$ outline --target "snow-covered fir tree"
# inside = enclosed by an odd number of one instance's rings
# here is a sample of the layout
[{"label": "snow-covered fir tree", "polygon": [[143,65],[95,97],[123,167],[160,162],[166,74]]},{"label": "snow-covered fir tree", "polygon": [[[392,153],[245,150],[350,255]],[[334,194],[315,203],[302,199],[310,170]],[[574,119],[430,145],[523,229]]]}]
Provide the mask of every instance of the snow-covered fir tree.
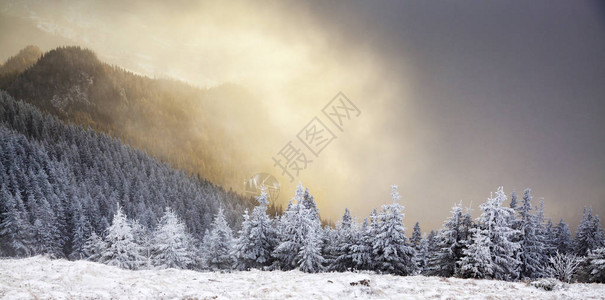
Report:
[{"label": "snow-covered fir tree", "polygon": [[140,245],[136,243],[132,228],[131,223],[124,214],[119,204],[111,224],[104,239],[103,247],[100,254],[99,262],[126,269],[137,270],[143,263],[145,258],[141,254],[143,249]]},{"label": "snow-covered fir tree", "polygon": [[490,231],[485,227],[479,226],[471,229],[472,235],[470,245],[463,250],[463,256],[458,263],[459,267],[457,271],[458,276],[465,278],[485,278],[489,279],[494,278],[494,264],[491,252],[492,243],[490,239]]},{"label": "snow-covered fir tree", "polygon": [[152,234],[148,228],[139,222],[139,220],[132,220],[131,225],[132,231],[135,243],[140,246],[142,259],[139,268],[144,269],[149,269],[153,267],[151,249],[152,251]]},{"label": "snow-covered fir tree", "polygon": [[104,240],[93,231],[86,241],[83,248],[84,255],[89,261],[99,262],[103,253],[103,251],[106,247]]},{"label": "snow-covered fir tree", "polygon": [[68,258],[76,260],[79,259],[83,259],[89,256],[85,250],[85,246],[88,238],[91,234],[92,226],[89,221],[87,216],[84,213],[80,202],[77,200],[73,207],[72,218],[73,218],[72,239],[71,252]]},{"label": "snow-covered fir tree", "polygon": [[414,250],[415,251],[414,258],[415,263],[416,267],[416,272],[418,273],[422,272],[422,271],[424,267],[423,261],[425,261],[425,257],[421,257],[421,251],[422,233],[420,227],[419,222],[416,222],[413,228],[413,230],[412,234],[410,238],[410,244]]},{"label": "snow-covered fir tree", "polygon": [[377,230],[377,234],[373,242],[373,250],[375,269],[380,272],[401,275],[413,275],[416,271],[416,266],[414,260],[414,249],[410,246],[407,238],[405,235],[405,229],[403,225],[403,208],[397,201],[401,198],[396,186],[392,186],[392,192],[391,194],[393,203],[389,205],[384,205],[379,217],[380,222]]},{"label": "snow-covered fir tree", "polygon": [[3,183],[0,190],[3,201],[0,202],[1,209],[0,236],[0,253],[4,256],[25,257],[31,254],[34,241],[33,238],[33,229],[28,220],[28,215],[20,196],[19,193],[12,195]]},{"label": "snow-covered fir tree", "polygon": [[341,272],[352,269],[356,266],[353,260],[353,247],[358,239],[358,232],[348,208],[346,208],[343,216],[337,227],[336,236],[334,243],[334,251],[335,259],[330,263],[329,270]]},{"label": "snow-covered fir tree", "polygon": [[303,195],[304,193],[302,185],[299,183],[293,199],[291,199],[286,210],[280,219],[279,230],[279,243],[272,255],[277,260],[273,266],[284,270],[290,270],[296,268],[298,265],[296,258],[306,238],[307,228],[301,225],[304,223],[303,219],[305,208],[302,204]]},{"label": "snow-covered fir tree", "polygon": [[325,261],[322,255],[322,242],[321,238],[322,232],[321,225],[318,218],[315,218],[316,214],[312,209],[304,209],[303,226],[307,228],[306,235],[301,248],[296,256],[296,261],[300,270],[309,273],[317,273],[325,270]]},{"label": "snow-covered fir tree", "polygon": [[557,241],[557,228],[553,225],[552,220],[548,218],[545,226],[543,226],[543,232],[542,236],[543,242],[545,246],[543,250],[543,263],[546,265],[548,262],[548,258],[556,254],[558,248]]},{"label": "snow-covered fir tree", "polygon": [[264,187],[261,187],[261,193],[256,199],[260,204],[254,208],[251,217],[245,213],[244,218],[239,236],[235,243],[234,254],[237,259],[238,269],[242,269],[246,270],[252,268],[262,269],[271,265],[273,261],[272,253],[277,244],[277,234],[275,230],[272,226],[272,221],[267,214],[268,196]]},{"label": "snow-covered fir tree", "polygon": [[411,246],[413,246],[416,250],[420,243],[422,238],[422,234],[419,222],[416,222],[413,228],[413,230],[412,234],[410,238],[410,242]]},{"label": "snow-covered fir tree", "polygon": [[309,189],[310,188],[305,188],[305,191],[303,195],[301,203],[303,204],[305,208],[311,211],[310,215],[314,218],[318,218],[316,219],[319,220],[319,211],[317,207],[316,203],[314,200],[314,196],[310,194]]},{"label": "snow-covered fir tree", "polygon": [[279,232],[279,244],[272,253],[276,261],[273,267],[287,270],[299,268],[303,271],[310,272],[316,272],[321,270],[325,261],[322,254],[322,238],[323,234],[319,218],[314,204],[309,204],[313,197],[304,198],[305,193],[302,184],[299,184],[296,191],[295,196],[290,202],[287,209],[280,219]]},{"label": "snow-covered fir tree", "polygon": [[[373,266],[372,252],[373,252],[372,246],[374,233],[372,227],[368,223],[367,219],[364,220],[357,236],[357,239],[351,248],[352,252],[352,257],[355,269],[360,270],[372,270]],[[376,211],[374,209],[373,214],[376,215]]]},{"label": "snow-covered fir tree", "polygon": [[204,238],[203,252],[205,260],[205,266],[212,270],[229,270],[235,268],[236,259],[233,253],[233,248],[234,244],[232,231],[226,221],[222,207],[220,207],[212,223],[210,232]]},{"label": "snow-covered fir tree", "polygon": [[164,215],[160,220],[155,231],[153,233],[151,240],[151,262],[153,266],[161,269],[168,268],[186,269],[191,267],[194,262],[193,238],[189,234],[184,224],[172,209],[166,208]]},{"label": "snow-covered fir tree", "polygon": [[522,208],[518,201],[518,197],[515,191],[514,190],[511,194],[511,199],[509,207],[515,212],[511,215],[509,222],[511,228],[518,230],[520,229],[520,222],[517,217],[517,214]]},{"label": "snow-covered fir tree", "polygon": [[56,258],[63,256],[63,249],[62,238],[59,231],[56,217],[50,205],[46,199],[42,198],[37,201],[35,210],[33,227],[34,231],[34,250],[36,254],[45,254],[51,257]]},{"label": "snow-covered fir tree", "polygon": [[580,256],[586,256],[589,251],[593,250],[602,246],[602,231],[600,227],[598,216],[593,216],[592,212],[592,208],[584,208],[584,212],[583,217],[580,223],[576,232],[576,236],[574,242],[575,253]]},{"label": "snow-covered fir tree", "polygon": [[601,247],[593,250],[590,250],[588,255],[586,258],[588,278],[591,282],[605,283],[605,247]]},{"label": "snow-covered fir tree", "polygon": [[507,207],[502,207],[502,203],[507,198],[501,186],[495,194],[495,197],[491,197],[484,203],[479,206],[482,212],[481,216],[477,219],[477,228],[473,228],[473,234],[471,245],[463,251],[464,255],[460,262],[460,274],[465,277],[484,278],[491,278],[507,280],[512,280],[518,278],[518,269],[520,262],[517,256],[520,247],[519,243],[512,241],[513,237],[519,233],[519,231],[512,229],[509,222],[510,215],[514,213],[512,209]]},{"label": "snow-covered fir tree", "polygon": [[562,218],[555,228],[555,243],[557,247],[556,251],[563,254],[571,253],[573,250],[573,243],[571,237],[571,233],[569,227],[567,223],[563,222]]},{"label": "snow-covered fir tree", "polygon": [[543,235],[539,216],[532,213],[532,198],[530,189],[525,189],[523,196],[523,200],[522,204],[518,210],[519,218],[519,227],[520,233],[519,243],[520,245],[519,258],[521,262],[520,269],[520,278],[537,278],[545,276],[545,257],[544,253],[546,245],[544,243]]},{"label": "snow-covered fir tree", "polygon": [[452,207],[451,216],[445,222],[436,237],[436,248],[429,258],[429,267],[426,273],[431,275],[449,277],[456,273],[457,261],[463,256],[463,251],[466,246],[469,235],[470,228],[468,228],[467,216],[463,213],[462,202],[461,202]]}]

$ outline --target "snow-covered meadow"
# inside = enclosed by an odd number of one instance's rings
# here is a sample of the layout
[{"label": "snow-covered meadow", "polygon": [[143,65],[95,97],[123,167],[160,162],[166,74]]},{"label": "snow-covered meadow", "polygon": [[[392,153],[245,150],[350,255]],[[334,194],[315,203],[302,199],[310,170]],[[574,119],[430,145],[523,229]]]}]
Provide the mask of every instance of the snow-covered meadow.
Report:
[{"label": "snow-covered meadow", "polygon": [[239,271],[230,273],[210,272],[199,272],[173,269],[133,271],[86,261],[51,260],[45,257],[38,256],[24,259],[0,259],[0,298],[9,299],[282,299],[286,298],[299,299],[464,299],[605,299],[605,284],[561,284],[552,291],[546,291],[523,282],[513,282],[417,276],[397,276],[368,273],[327,273],[311,274],[298,271]]}]

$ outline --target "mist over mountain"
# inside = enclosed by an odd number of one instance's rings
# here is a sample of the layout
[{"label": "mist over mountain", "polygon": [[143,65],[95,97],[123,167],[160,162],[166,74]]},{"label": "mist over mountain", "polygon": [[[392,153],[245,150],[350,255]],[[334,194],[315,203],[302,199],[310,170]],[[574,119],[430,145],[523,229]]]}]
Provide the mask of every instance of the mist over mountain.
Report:
[{"label": "mist over mountain", "polygon": [[4,64],[0,65],[0,73],[2,76],[0,79],[0,86],[5,87],[10,86],[10,84],[16,80],[17,76],[24,72],[28,68],[34,65],[42,55],[42,51],[36,46],[32,46],[30,45],[23,49],[17,54],[9,58]]},{"label": "mist over mountain", "polygon": [[154,79],[138,75],[115,66],[111,66],[100,61],[92,51],[78,47],[61,47],[42,54],[37,47],[32,46],[24,49],[0,67],[0,87],[17,99],[21,99],[63,120],[109,134],[166,162],[172,166],[193,174],[199,174],[212,182],[241,191],[243,181],[257,170],[245,157],[254,157],[254,152],[263,147],[251,147],[259,142],[251,134],[250,127],[261,133],[269,128],[266,113],[254,97],[242,88],[231,84],[206,89],[196,88],[181,82],[167,79]]}]

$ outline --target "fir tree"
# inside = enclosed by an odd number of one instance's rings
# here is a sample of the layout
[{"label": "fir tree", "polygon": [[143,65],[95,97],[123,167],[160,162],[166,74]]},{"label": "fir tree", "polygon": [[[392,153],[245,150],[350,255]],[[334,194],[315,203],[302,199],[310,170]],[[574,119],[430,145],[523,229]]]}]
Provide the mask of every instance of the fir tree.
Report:
[{"label": "fir tree", "polygon": [[462,211],[462,201],[460,203],[452,207],[451,216],[445,222],[436,237],[436,249],[432,254],[429,261],[429,268],[427,273],[432,275],[448,277],[456,273],[457,261],[462,257],[468,236],[468,228],[465,227],[465,216]]},{"label": "fir tree", "polygon": [[322,242],[320,238],[321,233],[321,228],[318,220],[314,219],[314,212],[311,210],[306,210],[307,213],[304,219],[306,221],[307,231],[305,240],[304,240],[301,248],[296,257],[299,269],[304,272],[311,273],[315,273],[323,271],[325,261],[322,255],[321,250]]},{"label": "fir tree", "polygon": [[135,270],[139,268],[144,260],[144,258],[141,254],[141,246],[136,243],[133,234],[131,224],[122,211],[121,207],[118,205],[117,210],[112,221],[112,225],[108,228],[108,232],[104,239],[103,248],[100,255],[99,262],[126,269]]},{"label": "fir tree", "polygon": [[279,244],[272,253],[277,260],[273,267],[287,270],[297,268],[307,272],[316,272],[321,270],[325,261],[322,255],[322,238],[323,234],[317,211],[313,206],[303,204],[311,198],[305,199],[302,184],[299,184],[296,191],[295,196],[290,202],[285,213],[281,218],[279,237]]},{"label": "fir tree", "polygon": [[480,279],[485,278],[489,279],[494,278],[494,264],[491,252],[492,243],[490,240],[490,235],[488,229],[477,227],[471,230],[472,234],[471,242],[469,246],[462,251],[464,255],[461,259],[459,263],[458,275],[464,278],[478,278]]},{"label": "fir tree", "polygon": [[69,258],[74,260],[83,259],[89,256],[85,250],[85,246],[88,238],[91,234],[91,225],[86,216],[82,211],[82,207],[79,201],[76,201],[73,207],[72,220],[73,225],[72,232],[72,237],[71,252]]},{"label": "fir tree", "polygon": [[605,283],[605,247],[601,247],[590,251],[586,259],[587,265],[587,271],[590,282]]},{"label": "fir tree", "polygon": [[[352,254],[351,254],[353,261],[355,269],[360,270],[373,270],[373,253],[372,245],[373,241],[374,233],[372,229],[368,224],[367,219],[364,219],[359,233],[356,242],[351,246]],[[376,214],[375,209],[372,214]]]},{"label": "fir tree", "polygon": [[204,244],[204,249],[206,261],[206,266],[213,270],[230,270],[235,266],[236,260],[235,256],[233,254],[233,236],[232,231],[229,227],[225,219],[222,207],[221,207],[215,217],[211,227],[212,228],[207,237],[205,237]]},{"label": "fir tree", "polygon": [[272,222],[267,213],[268,195],[262,186],[261,193],[257,198],[259,205],[255,207],[250,218],[245,214],[240,233],[235,245],[235,256],[237,257],[239,268],[244,269],[256,268],[260,269],[271,265],[273,260],[272,253],[277,243],[277,234],[272,226]]},{"label": "fir tree", "polygon": [[8,256],[23,257],[28,256],[32,253],[33,235],[33,229],[30,224],[23,203],[19,194],[11,195],[6,187],[3,185],[0,191],[2,210],[0,228],[1,253]]},{"label": "fir tree", "polygon": [[373,245],[373,253],[377,271],[384,273],[389,273],[399,275],[413,275],[416,271],[416,266],[414,262],[414,250],[409,244],[405,233],[405,229],[402,222],[404,215],[402,212],[403,207],[396,202],[401,198],[397,190],[397,186],[392,186],[392,194],[393,204],[388,205],[384,205],[380,217],[380,222]]},{"label": "fir tree", "polygon": [[482,213],[478,220],[477,228],[472,229],[473,234],[471,245],[463,251],[464,255],[459,264],[461,269],[459,273],[464,277],[483,278],[490,278],[508,280],[516,279],[518,276],[518,267],[520,262],[517,256],[520,247],[519,243],[513,241],[513,237],[520,233],[511,228],[509,223],[510,217],[513,213],[512,209],[501,206],[506,197],[501,186],[496,192],[495,197],[491,197],[484,203],[480,206]]},{"label": "fir tree", "polygon": [[337,229],[335,242],[335,260],[330,265],[329,270],[342,272],[354,268],[355,264],[353,261],[353,246],[357,240],[358,233],[353,222],[350,212],[347,207],[343,216]]},{"label": "fir tree", "polygon": [[573,248],[573,243],[571,237],[571,233],[569,227],[567,223],[563,222],[562,218],[559,223],[555,229],[555,243],[557,247],[556,251],[563,254],[567,254],[572,252]]},{"label": "fir tree", "polygon": [[166,208],[164,215],[160,220],[156,230],[153,233],[151,248],[151,257],[152,265],[159,268],[172,268],[183,269],[190,268],[193,263],[193,242],[192,238],[187,232],[186,227],[173,211],[169,208]]},{"label": "fir tree", "polygon": [[519,257],[521,264],[520,274],[521,278],[536,278],[544,276],[544,267],[543,253],[546,246],[543,241],[539,216],[531,213],[532,207],[531,200],[532,202],[531,190],[527,188],[524,192],[522,205],[519,209],[519,230],[521,231],[520,240],[520,246]]},{"label": "fir tree", "polygon": [[592,212],[592,208],[587,209],[585,207],[583,217],[580,223],[576,232],[576,236],[574,241],[575,253],[580,256],[586,256],[588,252],[602,246],[602,232],[599,226],[599,221],[598,217],[593,216]]},{"label": "fir tree", "polygon": [[99,236],[93,231],[86,241],[83,248],[84,255],[88,260],[96,262],[100,261],[104,250],[107,246],[101,237]]}]

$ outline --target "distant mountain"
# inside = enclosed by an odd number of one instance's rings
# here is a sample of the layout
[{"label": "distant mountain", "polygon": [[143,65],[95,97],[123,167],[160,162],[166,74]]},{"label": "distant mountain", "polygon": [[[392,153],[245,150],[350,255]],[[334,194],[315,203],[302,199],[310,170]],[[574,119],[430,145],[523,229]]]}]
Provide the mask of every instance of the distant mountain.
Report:
[{"label": "distant mountain", "polygon": [[100,61],[92,51],[76,47],[57,48],[41,55],[38,48],[28,47],[5,63],[0,70],[0,89],[4,89],[16,99],[21,99],[61,119],[117,137],[126,143],[166,162],[172,166],[194,174],[199,174],[214,183],[239,190],[245,179],[257,170],[246,162],[248,157],[253,157],[250,148],[256,142],[249,129],[268,132],[267,114],[255,99],[243,89],[234,85],[225,85],[209,89],[196,88],[181,82],[163,79],[153,79],[135,74]]},{"label": "distant mountain", "polygon": [[22,73],[27,69],[35,64],[42,55],[42,51],[38,47],[34,46],[28,46],[21,50],[18,54],[14,56],[9,58],[4,64],[0,65],[0,86],[4,87],[8,86]]}]

